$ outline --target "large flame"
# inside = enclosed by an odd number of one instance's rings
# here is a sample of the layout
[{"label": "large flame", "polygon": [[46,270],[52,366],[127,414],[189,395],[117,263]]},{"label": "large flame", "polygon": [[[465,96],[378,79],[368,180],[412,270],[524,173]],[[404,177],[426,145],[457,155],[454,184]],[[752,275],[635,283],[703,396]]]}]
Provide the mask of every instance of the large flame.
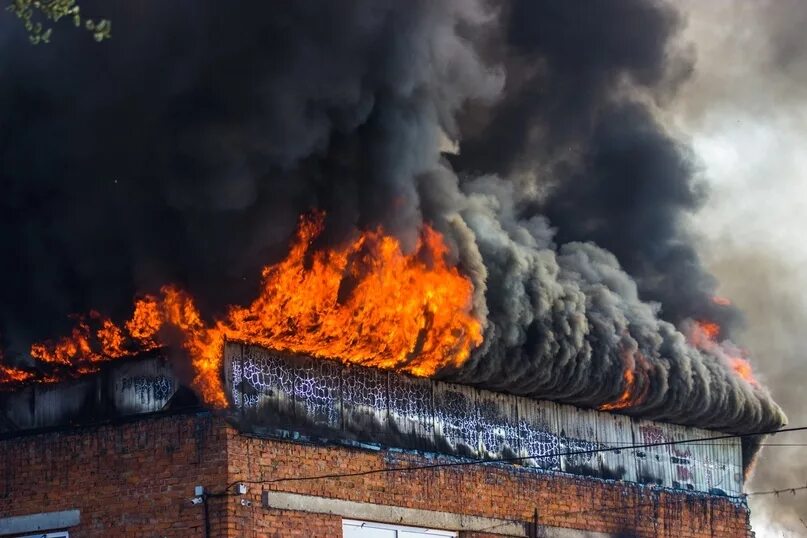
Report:
[{"label": "large flame", "polygon": [[323,215],[315,214],[303,217],[287,258],[277,264],[264,267],[260,294],[248,307],[232,306],[223,318],[206,324],[191,296],[174,286],[164,286],[158,295],[149,295],[137,301],[131,319],[119,326],[93,311],[87,319],[81,317],[70,335],[57,341],[32,345],[31,355],[41,361],[66,366],[81,373],[93,370],[98,362],[166,345],[178,332],[183,346],[190,356],[195,372],[194,384],[208,404],[225,407],[226,400],[221,383],[222,349],[226,339],[255,343],[276,349],[378,367],[402,370],[418,376],[430,376],[443,367],[461,365],[482,341],[482,325],[471,313],[473,284],[446,261],[447,248],[440,233],[425,225],[414,253],[405,255],[398,240],[379,229],[363,233],[344,247],[316,251],[311,244],[322,231]]}]

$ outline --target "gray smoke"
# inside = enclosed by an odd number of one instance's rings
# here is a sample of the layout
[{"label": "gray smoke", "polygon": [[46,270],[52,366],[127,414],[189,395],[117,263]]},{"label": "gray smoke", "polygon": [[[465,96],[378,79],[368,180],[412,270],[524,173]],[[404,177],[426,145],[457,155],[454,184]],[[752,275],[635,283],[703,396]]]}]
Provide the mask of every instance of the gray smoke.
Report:
[{"label": "gray smoke", "polygon": [[[803,272],[807,254],[801,234],[807,224],[804,208],[807,192],[804,176],[803,141],[807,135],[806,107],[807,86],[807,47],[802,30],[807,20],[807,4],[796,0],[749,2],[736,1],[709,3],[694,1],[681,4],[690,16],[687,37],[695,43],[699,60],[693,77],[673,105],[671,121],[678,121],[696,140],[713,165],[705,171],[716,186],[708,210],[700,221],[701,228],[711,236],[699,249],[709,253],[710,266],[721,280],[721,293],[731,297],[746,312],[748,327],[737,339],[757,357],[757,370],[795,426],[805,425],[807,415],[803,386],[807,348],[803,334],[807,319],[807,306],[803,291],[807,285]],[[807,460],[803,453],[807,435],[801,432],[771,437],[761,454],[748,490],[771,490],[803,485],[807,479]],[[760,537],[803,536],[807,530],[807,504],[804,493],[749,497],[754,527]]]},{"label": "gray smoke", "polygon": [[[807,283],[801,272],[801,265],[794,266],[780,258],[779,253],[758,249],[753,253],[741,250],[736,246],[725,246],[716,252],[713,267],[721,277],[722,286],[748,313],[749,329],[742,336],[741,343],[755,353],[765,357],[760,369],[765,380],[775,392],[777,401],[787,412],[796,425],[802,425],[807,414],[807,403],[804,398],[801,374],[807,350],[802,334],[807,322],[807,300],[792,291],[803,289]],[[804,457],[807,435],[800,433],[778,435],[767,439],[748,488],[752,492],[803,486],[807,483],[807,462]],[[802,521],[807,521],[807,504],[802,493],[795,495],[785,493],[778,496],[750,497],[753,524],[759,536],[802,536],[806,530]]]},{"label": "gray smoke", "polygon": [[259,268],[283,255],[298,213],[315,206],[328,211],[326,241],[339,241],[359,228],[381,224],[412,246],[423,221],[431,222],[449,237],[458,264],[475,282],[475,314],[485,322],[485,342],[464,368],[440,374],[463,383],[593,407],[617,400],[626,388],[625,369],[635,373],[628,414],[736,432],[760,431],[781,425],[785,418],[766,390],[740,380],[719,348],[706,353],[691,347],[683,333],[694,319],[714,319],[729,329],[736,325],[737,311],[710,302],[717,283],[703,268],[681,219],[703,201],[688,151],[660,126],[647,99],[672,93],[687,69],[687,57],[670,60],[669,48],[681,22],[670,6],[633,0],[597,2],[585,9],[566,2],[396,1],[237,3],[230,5],[198,0],[165,4],[143,2],[85,7],[115,21],[115,38],[101,45],[63,31],[54,46],[33,49],[13,31],[0,55],[0,113],[6,134],[0,139],[3,248],[19,261],[4,266],[6,287],[1,292],[3,334],[17,350],[62,328],[65,313],[95,309],[123,318],[133,295],[173,281],[200,298],[208,316],[254,294]]}]

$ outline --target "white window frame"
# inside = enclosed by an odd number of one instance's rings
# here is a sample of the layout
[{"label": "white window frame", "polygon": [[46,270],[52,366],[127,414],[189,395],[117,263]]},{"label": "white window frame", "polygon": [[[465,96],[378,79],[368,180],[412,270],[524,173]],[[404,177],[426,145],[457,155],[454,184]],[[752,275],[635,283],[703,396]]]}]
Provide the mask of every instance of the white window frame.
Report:
[{"label": "white window frame", "polygon": [[424,536],[430,536],[444,538],[457,538],[459,534],[455,531],[451,531],[407,526],[387,524],[367,521],[348,519],[343,519],[342,522],[343,535],[346,526],[353,527],[395,531],[397,537],[399,531],[403,531],[420,534]]}]

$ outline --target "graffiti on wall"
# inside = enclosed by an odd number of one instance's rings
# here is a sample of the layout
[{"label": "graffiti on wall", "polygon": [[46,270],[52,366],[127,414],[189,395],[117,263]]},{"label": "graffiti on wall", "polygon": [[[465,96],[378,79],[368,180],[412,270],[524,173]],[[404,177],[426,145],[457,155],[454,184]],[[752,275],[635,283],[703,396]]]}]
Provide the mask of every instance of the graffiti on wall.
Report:
[{"label": "graffiti on wall", "polygon": [[736,496],[741,494],[741,447],[738,441],[638,447],[633,445],[651,445],[710,436],[709,431],[642,420],[426,379],[319,359],[279,353],[253,346],[228,343],[225,350],[225,378],[241,427],[268,435],[303,437],[310,439],[430,451],[475,459],[504,460],[540,469],[710,493]]}]

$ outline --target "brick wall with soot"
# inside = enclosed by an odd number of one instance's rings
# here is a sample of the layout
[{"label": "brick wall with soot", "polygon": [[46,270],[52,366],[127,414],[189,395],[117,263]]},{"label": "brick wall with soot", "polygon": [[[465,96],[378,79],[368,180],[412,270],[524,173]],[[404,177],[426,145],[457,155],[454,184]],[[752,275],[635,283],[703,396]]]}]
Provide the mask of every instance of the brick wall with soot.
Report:
[{"label": "brick wall with soot", "polygon": [[[202,507],[189,502],[196,484],[215,492],[236,481],[261,482],[280,478],[345,473],[458,460],[386,450],[379,451],[303,444],[241,435],[221,418],[202,414],[150,418],[123,424],[23,436],[0,441],[0,517],[73,509],[81,510],[81,525],[70,529],[71,536],[204,537],[204,519]],[[667,536],[682,538],[749,535],[747,509],[725,498],[670,493],[637,486],[559,474],[548,474],[508,465],[458,467],[305,481],[252,484],[246,496],[209,499],[210,536],[231,538],[341,536],[341,517],[262,508],[260,494],[265,489],[372,503],[529,522],[537,508],[540,524],[629,536]],[[242,506],[241,499],[251,500],[251,506]],[[465,534],[468,538],[494,535]]]}]

